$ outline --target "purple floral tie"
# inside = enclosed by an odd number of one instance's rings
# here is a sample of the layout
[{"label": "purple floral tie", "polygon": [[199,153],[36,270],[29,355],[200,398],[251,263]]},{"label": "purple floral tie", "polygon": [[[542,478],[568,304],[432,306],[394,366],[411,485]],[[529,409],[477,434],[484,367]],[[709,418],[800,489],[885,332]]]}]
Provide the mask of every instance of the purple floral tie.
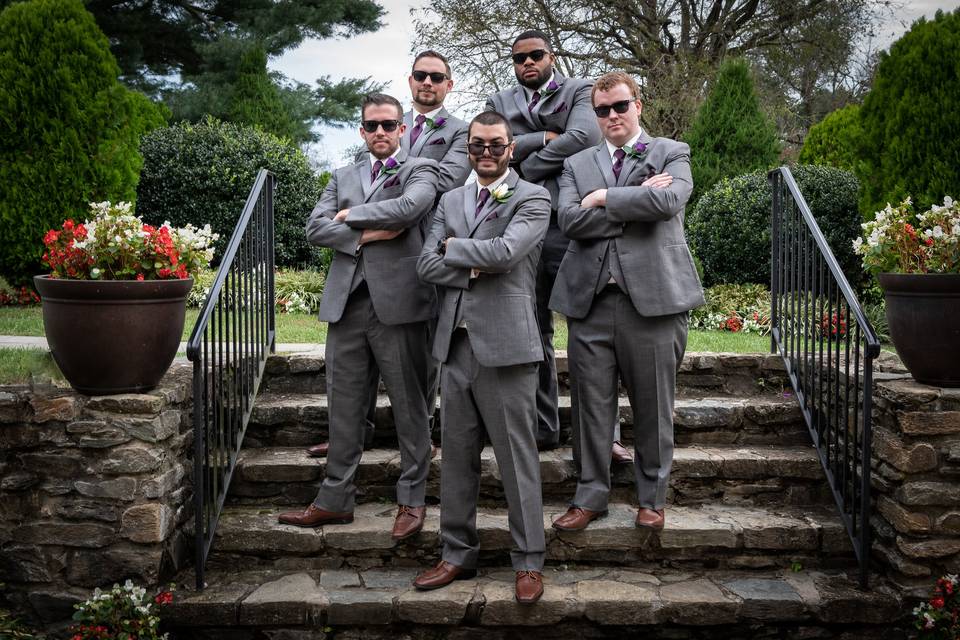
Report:
[{"label": "purple floral tie", "polygon": [[414,127],[411,131],[410,140],[410,146],[413,147],[423,130],[423,126],[426,118],[422,113],[416,117],[415,121],[416,125]]},{"label": "purple floral tie", "polygon": [[617,148],[612,156],[616,159],[612,167],[615,178],[615,180],[618,180],[623,166],[623,161],[626,155],[623,149]]},{"label": "purple floral tie", "polygon": [[380,160],[376,160],[373,166],[371,173],[371,185],[375,182],[382,168],[384,163]]},{"label": "purple floral tie", "polygon": [[486,188],[482,188],[479,193],[477,205],[475,213],[475,218],[479,216],[485,205],[490,195],[490,191]]},{"label": "purple floral tie", "polygon": [[531,99],[528,105],[528,112],[532,114],[534,109],[541,99],[541,95],[539,91],[535,91],[533,94]]}]

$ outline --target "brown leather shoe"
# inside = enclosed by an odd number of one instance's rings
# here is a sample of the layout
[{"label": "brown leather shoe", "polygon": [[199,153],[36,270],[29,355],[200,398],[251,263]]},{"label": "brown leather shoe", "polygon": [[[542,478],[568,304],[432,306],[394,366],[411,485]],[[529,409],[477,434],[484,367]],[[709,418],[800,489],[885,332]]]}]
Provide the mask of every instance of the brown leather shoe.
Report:
[{"label": "brown leather shoe", "polygon": [[552,523],[553,528],[562,531],[577,531],[585,529],[590,522],[606,515],[608,511],[594,511],[588,510],[575,506],[570,506],[566,512]]},{"label": "brown leather shoe", "polygon": [[655,510],[641,507],[639,508],[635,523],[637,527],[654,529],[655,530],[662,530],[664,527],[665,517],[663,509]]},{"label": "brown leather shoe", "polygon": [[398,510],[392,532],[392,538],[397,541],[403,540],[412,536],[419,532],[423,526],[425,518],[425,506],[411,507],[404,505],[399,505]]},{"label": "brown leather shoe", "polygon": [[614,441],[612,447],[612,463],[633,463],[633,457],[629,450],[619,441]]},{"label": "brown leather shoe", "polygon": [[476,570],[462,568],[445,561],[441,560],[437,565],[419,574],[412,583],[417,589],[424,590],[430,590],[440,588],[449,584],[456,580],[460,580],[473,578],[476,574]]},{"label": "brown leather shoe", "polygon": [[301,512],[298,511],[281,513],[277,518],[280,523],[293,525],[301,527],[314,527],[331,524],[347,524],[353,522],[354,518],[353,512],[349,512],[339,513],[322,510],[312,504]]},{"label": "brown leather shoe", "polygon": [[541,573],[536,571],[516,571],[516,577],[515,596],[517,601],[522,604],[532,604],[538,601],[543,594],[543,586]]},{"label": "brown leather shoe", "polygon": [[310,457],[324,457],[328,455],[329,447],[329,442],[324,442],[316,445],[310,446],[306,451]]}]

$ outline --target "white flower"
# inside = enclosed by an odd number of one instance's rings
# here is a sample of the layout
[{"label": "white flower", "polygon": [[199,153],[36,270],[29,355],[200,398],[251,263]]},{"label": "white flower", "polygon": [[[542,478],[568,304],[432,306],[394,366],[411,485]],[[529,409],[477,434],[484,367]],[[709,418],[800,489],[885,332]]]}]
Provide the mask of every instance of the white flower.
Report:
[{"label": "white flower", "polygon": [[863,243],[862,238],[858,237],[853,240],[853,249],[856,254],[860,254],[862,250]]},{"label": "white flower", "polygon": [[931,231],[931,236],[938,239],[944,236],[943,229],[939,225],[935,225]]},{"label": "white flower", "polygon": [[507,196],[509,189],[508,185],[504,182],[499,185],[490,192],[492,196],[499,201],[503,199]]},{"label": "white flower", "polygon": [[948,208],[952,207],[954,203],[953,199],[949,196],[945,196],[944,199],[944,207]]}]

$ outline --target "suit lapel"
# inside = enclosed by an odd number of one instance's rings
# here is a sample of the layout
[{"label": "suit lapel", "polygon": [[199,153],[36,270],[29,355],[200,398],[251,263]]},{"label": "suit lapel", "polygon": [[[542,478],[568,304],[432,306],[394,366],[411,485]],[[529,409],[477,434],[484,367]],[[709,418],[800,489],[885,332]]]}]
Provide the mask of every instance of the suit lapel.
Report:
[{"label": "suit lapel", "polygon": [[537,115],[546,114],[550,113],[546,106],[551,100],[562,92],[564,83],[567,78],[556,70],[554,70],[554,76],[553,80],[557,86],[557,90],[540,100],[535,111]]},{"label": "suit lapel", "polygon": [[[410,155],[418,156],[427,142],[439,128],[430,128],[427,122],[425,122],[423,131],[421,133],[416,142],[410,150]],[[434,117],[434,122],[439,119],[443,118],[445,119],[449,118],[449,114],[444,107]]]},{"label": "suit lapel", "polygon": [[611,158],[605,142],[601,142],[596,148],[594,158],[600,170],[600,172],[608,188],[616,185],[614,178]]},{"label": "suit lapel", "polygon": [[364,199],[365,202],[372,191],[372,185],[370,180],[370,176],[372,171],[372,166],[369,159],[369,153],[363,159],[356,164],[356,173],[361,186]]},{"label": "suit lapel", "polygon": [[[633,172],[643,163],[636,158],[628,156],[625,160],[624,165],[617,183],[618,186],[625,185]],[[637,141],[649,145],[652,141],[652,138],[643,130]],[[648,153],[650,149],[648,145]]]},{"label": "suit lapel", "polygon": [[[476,199],[474,199],[473,206],[469,214],[474,218],[468,226],[469,230],[469,237],[472,237],[482,223],[497,208],[504,207],[507,203],[500,203],[491,194],[484,206],[479,215],[473,216],[476,209]],[[502,184],[506,184],[509,189],[515,189],[519,178],[518,174],[514,171],[510,170],[508,175]]]},{"label": "suit lapel", "polygon": [[[390,177],[381,168],[381,170],[377,178],[373,183],[365,194],[364,202],[368,202],[373,195],[378,191],[386,180]],[[394,157],[398,164],[401,165],[406,159],[406,153],[400,148]]]},{"label": "suit lapel", "polygon": [[410,140],[413,123],[413,112],[412,110],[405,113],[403,117],[403,122],[406,127],[406,129],[401,139],[401,149],[409,154],[410,150]]},{"label": "suit lapel", "polygon": [[516,85],[513,90],[514,100],[517,107],[522,116],[533,129],[536,130],[537,126],[534,122],[532,117],[528,109],[528,103],[526,98],[526,94],[523,87],[519,85]]}]

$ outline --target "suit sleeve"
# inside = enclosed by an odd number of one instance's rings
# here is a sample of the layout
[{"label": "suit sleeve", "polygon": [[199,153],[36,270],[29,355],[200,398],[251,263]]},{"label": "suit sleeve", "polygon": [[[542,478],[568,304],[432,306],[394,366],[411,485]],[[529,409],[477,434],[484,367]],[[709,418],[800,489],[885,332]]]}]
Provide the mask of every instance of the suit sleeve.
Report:
[{"label": "suit sleeve", "polygon": [[354,256],[358,247],[362,232],[351,228],[341,221],[332,220],[338,211],[337,178],[338,172],[334,171],[331,175],[330,179],[319,200],[309,217],[306,224],[306,236],[309,242],[316,246],[327,247]]},{"label": "suit sleeve", "polygon": [[471,170],[467,149],[468,127],[465,125],[454,134],[451,144],[446,153],[439,163],[439,169],[437,193],[443,194],[463,185]]},{"label": "suit sleeve", "polygon": [[446,237],[445,208],[447,198],[442,196],[417,263],[417,271],[419,279],[425,283],[457,288],[466,289],[470,287],[470,269],[466,268],[449,266],[444,263],[444,258],[437,249],[438,242]]},{"label": "suit sleeve", "polygon": [[403,183],[401,196],[395,198],[370,202],[352,207],[345,221],[346,225],[354,229],[403,230],[417,225],[422,217],[431,210],[435,201],[437,189],[438,170],[435,161],[425,159],[412,164],[409,174]]},{"label": "suit sleeve", "polygon": [[568,238],[578,240],[588,240],[617,237],[622,235],[624,223],[611,221],[604,213],[604,208],[594,208],[584,209],[580,205],[585,193],[582,197],[577,187],[573,168],[568,160],[558,181],[559,188],[558,207],[558,226]]},{"label": "suit sleeve", "polygon": [[448,241],[444,261],[447,266],[472,268],[491,273],[505,273],[510,271],[532,250],[540,244],[545,237],[549,223],[551,207],[549,196],[545,190],[540,189],[520,202],[501,236],[483,240],[468,238],[452,238]]},{"label": "suit sleeve", "polygon": [[567,158],[588,147],[594,146],[600,142],[601,135],[597,121],[592,109],[591,94],[592,84],[585,82],[576,90],[564,132],[538,151],[529,155],[521,163],[520,168],[525,180],[540,181],[558,174]]},{"label": "suit sleeve", "polygon": [[679,214],[684,208],[692,192],[693,186],[689,156],[689,146],[684,143],[676,143],[676,148],[668,154],[665,165],[660,173],[669,173],[674,179],[669,187],[660,189],[638,186],[617,187],[608,189],[606,199],[606,213],[609,220],[616,222],[629,222],[638,221],[653,222],[666,220]]}]

